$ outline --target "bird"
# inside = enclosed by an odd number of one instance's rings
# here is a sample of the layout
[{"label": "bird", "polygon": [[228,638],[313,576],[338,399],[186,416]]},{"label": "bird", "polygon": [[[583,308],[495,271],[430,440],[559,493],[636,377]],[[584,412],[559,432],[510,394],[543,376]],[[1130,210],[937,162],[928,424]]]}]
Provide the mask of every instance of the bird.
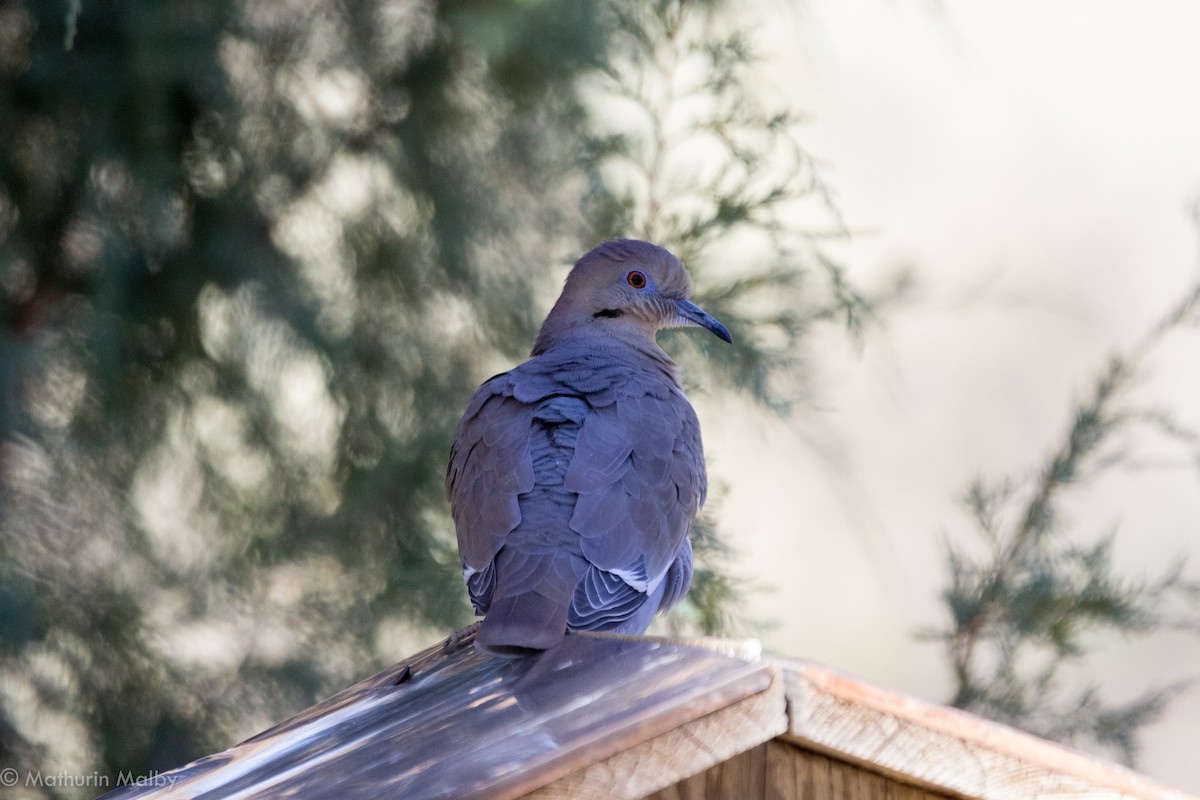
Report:
[{"label": "bird", "polygon": [[657,612],[665,612],[688,593],[694,568],[689,532],[705,500],[707,480],[699,420],[680,383],[678,366],[656,341],[656,332],[667,327],[700,327],[731,343],[729,329],[690,300],[694,284],[684,264],[666,248],[638,239],[617,239],[600,243],[573,264],[560,295],[539,330],[529,360],[484,382],[471,398],[454,433],[445,482],[470,602],[481,620],[474,640],[477,651],[516,658],[550,649],[572,630],[643,634]]}]

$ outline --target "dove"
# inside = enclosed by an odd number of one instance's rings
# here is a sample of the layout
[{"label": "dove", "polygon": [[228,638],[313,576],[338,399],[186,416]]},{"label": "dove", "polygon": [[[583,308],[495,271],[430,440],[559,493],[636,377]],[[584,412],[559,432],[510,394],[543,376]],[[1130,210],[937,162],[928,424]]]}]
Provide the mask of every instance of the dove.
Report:
[{"label": "dove", "polygon": [[731,343],[727,328],[691,301],[692,281],[684,264],[666,249],[643,240],[619,239],[600,244],[574,263],[558,299],[538,332],[529,361],[486,381],[471,398],[454,434],[445,482],[470,601],[482,619],[475,640],[476,649],[500,656],[522,656],[551,648],[572,630],[643,634],[657,612],[664,612],[687,595],[693,573],[690,529],[706,497],[706,472],[699,421],[681,386],[677,365],[655,341],[658,329],[698,326]]}]

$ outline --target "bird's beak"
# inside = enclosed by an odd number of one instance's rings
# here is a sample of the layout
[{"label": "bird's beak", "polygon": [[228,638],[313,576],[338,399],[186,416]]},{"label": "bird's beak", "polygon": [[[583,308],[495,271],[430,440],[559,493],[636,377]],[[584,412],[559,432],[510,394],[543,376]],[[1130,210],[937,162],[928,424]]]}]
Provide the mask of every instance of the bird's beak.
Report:
[{"label": "bird's beak", "polygon": [[679,298],[676,302],[676,308],[683,324],[694,325],[705,328],[726,342],[732,342],[732,338],[727,328],[720,322],[691,301]]}]

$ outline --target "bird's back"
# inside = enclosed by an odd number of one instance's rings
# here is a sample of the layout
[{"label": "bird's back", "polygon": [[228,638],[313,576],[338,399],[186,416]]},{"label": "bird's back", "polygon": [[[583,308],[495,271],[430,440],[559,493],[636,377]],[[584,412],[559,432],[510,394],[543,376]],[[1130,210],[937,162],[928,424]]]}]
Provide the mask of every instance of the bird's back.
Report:
[{"label": "bird's back", "polygon": [[676,379],[673,363],[665,356],[623,348],[601,347],[557,347],[485,383],[472,399],[455,435],[446,482],[472,603],[486,617],[476,642],[498,653],[543,649],[556,643],[568,629],[643,632],[655,613],[684,597],[691,579],[691,548],[686,535],[705,496],[705,471],[698,422]]}]

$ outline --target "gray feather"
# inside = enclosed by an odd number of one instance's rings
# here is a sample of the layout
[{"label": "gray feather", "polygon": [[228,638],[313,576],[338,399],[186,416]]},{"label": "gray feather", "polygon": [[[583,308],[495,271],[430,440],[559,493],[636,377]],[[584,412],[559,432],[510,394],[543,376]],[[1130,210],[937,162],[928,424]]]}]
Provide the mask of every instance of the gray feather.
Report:
[{"label": "gray feather", "polygon": [[446,482],[469,593],[476,612],[486,615],[476,643],[484,649],[507,655],[552,647],[568,630],[606,630],[641,633],[654,615],[684,598],[692,578],[692,550],[687,535],[706,494],[706,477],[698,419],[679,385],[674,364],[653,341],[655,323],[644,332],[618,315],[589,313],[628,296],[629,320],[638,312],[639,297],[623,284],[627,269],[643,269],[657,287],[668,286],[685,298],[691,284],[682,265],[665,251],[645,243],[623,242],[619,248],[580,260],[539,336],[534,358],[486,382],[471,400],[454,436]]}]

